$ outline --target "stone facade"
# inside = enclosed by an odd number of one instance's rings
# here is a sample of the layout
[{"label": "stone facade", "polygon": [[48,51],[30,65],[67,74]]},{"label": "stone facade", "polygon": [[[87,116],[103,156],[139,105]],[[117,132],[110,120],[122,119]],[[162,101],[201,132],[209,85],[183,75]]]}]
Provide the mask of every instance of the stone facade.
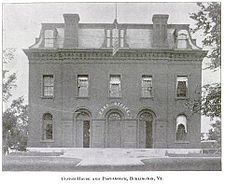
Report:
[{"label": "stone facade", "polygon": [[[200,148],[201,114],[192,114],[185,104],[190,100],[200,96],[202,59],[207,53],[196,46],[195,41],[190,37],[188,24],[167,24],[168,15],[153,15],[153,24],[120,24],[116,22],[107,24],[94,24],[80,23],[78,14],[64,14],[65,23],[54,23],[42,24],[41,32],[34,45],[24,50],[29,60],[29,137],[28,146],[33,147],[78,147],[141,148]],[[113,47],[117,47],[113,43],[113,39],[118,39],[119,43],[116,54],[112,55]],[[113,36],[115,29],[119,30],[119,35]],[[182,87],[181,92],[179,96],[179,86]]]}]

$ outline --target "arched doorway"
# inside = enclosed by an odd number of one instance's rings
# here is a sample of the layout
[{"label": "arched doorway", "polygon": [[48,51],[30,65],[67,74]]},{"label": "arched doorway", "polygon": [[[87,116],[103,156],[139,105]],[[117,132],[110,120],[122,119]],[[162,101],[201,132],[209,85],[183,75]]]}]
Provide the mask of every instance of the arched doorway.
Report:
[{"label": "arched doorway", "polygon": [[122,116],[119,112],[115,111],[113,111],[109,113],[107,117],[108,128],[107,147],[112,148],[120,148],[121,146],[121,124]]},{"label": "arched doorway", "polygon": [[139,134],[138,133],[139,138],[139,148],[152,148],[153,146],[153,115],[149,112],[142,112],[139,116],[138,122],[139,130],[138,128]]},{"label": "arched doorway", "polygon": [[76,140],[75,142],[77,147],[81,147],[88,148],[90,147],[90,133],[91,135],[90,128],[90,115],[85,111],[79,111],[76,116]]}]

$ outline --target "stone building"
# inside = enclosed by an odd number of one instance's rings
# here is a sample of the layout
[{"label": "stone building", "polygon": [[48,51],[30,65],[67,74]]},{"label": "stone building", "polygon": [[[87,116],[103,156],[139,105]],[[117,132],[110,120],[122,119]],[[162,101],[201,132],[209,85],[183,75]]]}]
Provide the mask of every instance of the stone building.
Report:
[{"label": "stone building", "polygon": [[200,148],[200,134],[201,118],[200,114],[194,114],[187,108],[186,103],[200,96],[201,92],[201,81],[202,59],[207,53],[195,45],[195,40],[191,38],[188,24],[167,24],[169,15],[157,14],[152,17],[153,24],[119,24],[116,19],[111,23],[81,23],[78,14],[64,14],[64,23],[43,23],[40,33],[34,44],[24,51],[29,60],[29,147],[65,147],[130,148]]}]

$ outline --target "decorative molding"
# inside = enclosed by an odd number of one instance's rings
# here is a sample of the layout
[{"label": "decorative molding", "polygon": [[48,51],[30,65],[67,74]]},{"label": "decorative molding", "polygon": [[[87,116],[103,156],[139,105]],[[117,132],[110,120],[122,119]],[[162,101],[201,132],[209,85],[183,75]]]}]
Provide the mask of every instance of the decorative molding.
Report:
[{"label": "decorative molding", "polygon": [[112,50],[110,49],[70,49],[66,50],[60,49],[45,50],[41,49],[28,49],[24,51],[30,60],[39,60],[37,61],[43,60],[47,61],[48,60],[76,60],[84,60],[82,61],[90,60],[157,60],[180,61],[178,60],[187,61],[201,61],[206,55],[208,51],[196,50],[181,50],[183,51],[175,50],[169,50],[163,49],[159,50],[149,49],[150,50],[144,49],[121,49],[115,54],[117,55],[112,56]]}]

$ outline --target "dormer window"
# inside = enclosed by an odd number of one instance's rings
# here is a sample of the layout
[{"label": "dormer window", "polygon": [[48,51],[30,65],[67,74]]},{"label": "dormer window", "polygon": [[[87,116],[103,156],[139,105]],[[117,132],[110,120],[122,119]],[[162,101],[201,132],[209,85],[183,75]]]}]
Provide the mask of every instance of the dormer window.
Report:
[{"label": "dormer window", "polygon": [[46,48],[53,48],[54,46],[54,44],[56,36],[56,31],[52,30],[45,30],[44,35],[44,44]]},{"label": "dormer window", "polygon": [[125,31],[124,30],[120,30],[120,47],[123,48],[124,46],[124,41]]},{"label": "dormer window", "polygon": [[182,33],[178,35],[177,42],[177,48],[182,49],[186,49],[187,47],[187,35],[183,33]]},{"label": "dormer window", "polygon": [[112,29],[107,29],[105,33],[106,33],[106,46],[107,48],[111,48],[112,47],[114,43],[112,42],[118,42],[119,47],[121,48],[125,47],[125,31],[124,29],[114,28]]},{"label": "dormer window", "polygon": [[107,30],[106,33],[106,44],[107,48],[111,47],[111,30]]}]

